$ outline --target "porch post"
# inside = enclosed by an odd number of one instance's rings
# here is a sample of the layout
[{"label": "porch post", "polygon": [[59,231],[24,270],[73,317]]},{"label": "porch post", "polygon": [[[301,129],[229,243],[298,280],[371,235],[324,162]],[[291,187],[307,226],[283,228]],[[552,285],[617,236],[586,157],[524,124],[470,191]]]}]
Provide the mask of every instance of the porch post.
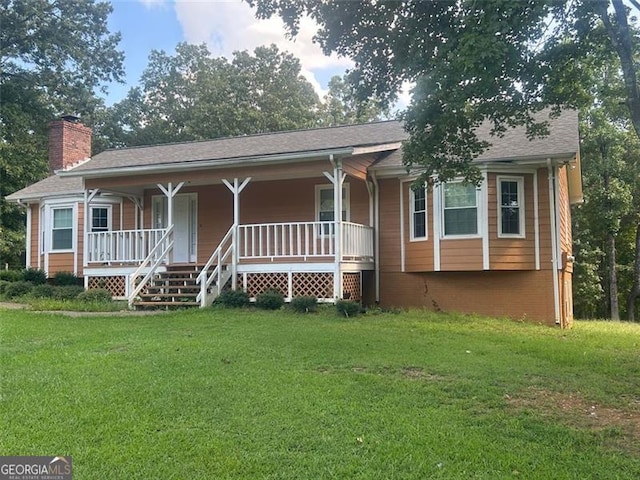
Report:
[{"label": "porch post", "polygon": [[334,272],[334,298],[338,299],[342,299],[343,295],[342,268],[341,269],[342,257],[342,222],[343,184],[346,177],[342,169],[342,162],[334,159],[332,154],[329,159],[333,166],[333,177],[324,171],[325,176],[332,182],[334,189],[334,223],[335,227],[334,236],[335,267]]},{"label": "porch post", "polygon": [[91,190],[84,189],[83,219],[83,267],[88,267],[88,257],[89,247],[88,234],[90,230],[89,223],[90,214],[89,216],[90,203],[93,199],[99,193],[99,189]]},{"label": "porch post", "polygon": [[[169,182],[166,188],[161,184],[156,184],[159,188],[167,197],[167,228],[173,227],[173,215],[174,197],[180,190],[183,186],[185,182],[181,182],[174,187],[172,182]],[[171,251],[169,255],[169,263],[173,263],[173,251]],[[172,239],[176,232],[172,232]]]},{"label": "porch post", "polygon": [[225,179],[222,179],[222,181],[232,193],[234,197],[233,206],[234,204],[232,240],[233,245],[232,260],[232,289],[237,290],[237,266],[239,261],[238,246],[238,233],[240,218],[240,194],[251,180],[251,177],[247,177],[240,184],[238,178],[234,178],[233,185]]}]

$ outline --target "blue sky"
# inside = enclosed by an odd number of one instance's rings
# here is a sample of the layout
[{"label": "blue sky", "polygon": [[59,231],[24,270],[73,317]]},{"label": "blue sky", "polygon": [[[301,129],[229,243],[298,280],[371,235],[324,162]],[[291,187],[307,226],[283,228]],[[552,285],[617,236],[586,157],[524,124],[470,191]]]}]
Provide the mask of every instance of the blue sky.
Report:
[{"label": "blue sky", "polygon": [[122,99],[131,87],[137,84],[148,60],[149,53],[154,49],[173,53],[176,45],[182,41],[199,44],[205,42],[214,55],[230,58],[234,50],[252,50],[257,46],[274,43],[282,50],[289,51],[301,60],[304,76],[311,82],[318,93],[322,95],[332,75],[340,75],[352,65],[351,61],[334,55],[327,57],[311,39],[317,27],[309,18],[302,21],[300,33],[294,42],[286,38],[280,19],[256,20],[250,6],[240,0],[112,0],[113,12],[109,19],[109,27],[112,32],[120,31],[122,38],[119,48],[125,52],[126,85],[111,84],[105,102],[110,105]]}]

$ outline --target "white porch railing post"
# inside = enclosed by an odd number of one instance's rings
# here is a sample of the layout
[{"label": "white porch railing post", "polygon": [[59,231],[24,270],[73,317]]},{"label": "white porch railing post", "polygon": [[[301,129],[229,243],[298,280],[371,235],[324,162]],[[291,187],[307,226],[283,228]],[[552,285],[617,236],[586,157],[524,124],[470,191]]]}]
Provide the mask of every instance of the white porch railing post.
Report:
[{"label": "white porch railing post", "polygon": [[342,220],[343,184],[346,176],[343,172],[341,159],[335,160],[332,154],[329,159],[333,167],[333,176],[327,172],[323,172],[326,177],[330,180],[333,185],[334,191],[334,250],[335,258],[334,281],[334,298],[341,299],[343,295],[342,276],[342,267],[341,269],[343,240],[342,237]]},{"label": "white porch railing post", "polygon": [[233,213],[233,225],[232,242],[234,247],[233,250],[231,266],[232,270],[232,289],[236,291],[237,285],[237,267],[239,260],[239,250],[238,246],[239,234],[238,234],[240,219],[240,194],[251,180],[251,177],[247,177],[240,184],[238,178],[234,178],[232,185],[227,179],[222,179],[222,181],[233,194],[233,204],[234,208]]}]

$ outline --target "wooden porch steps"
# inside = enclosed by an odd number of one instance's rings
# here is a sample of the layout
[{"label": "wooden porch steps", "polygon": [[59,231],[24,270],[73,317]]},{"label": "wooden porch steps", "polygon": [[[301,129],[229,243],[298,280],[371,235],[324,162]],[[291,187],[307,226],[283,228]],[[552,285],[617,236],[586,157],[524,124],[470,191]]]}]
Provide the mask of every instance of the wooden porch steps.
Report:
[{"label": "wooden porch steps", "polygon": [[158,272],[150,281],[145,292],[139,295],[139,299],[135,301],[133,305],[137,308],[173,308],[196,307],[201,305],[196,299],[200,290],[200,286],[196,280],[201,271],[201,266],[194,265],[175,265],[167,266],[166,272]]}]

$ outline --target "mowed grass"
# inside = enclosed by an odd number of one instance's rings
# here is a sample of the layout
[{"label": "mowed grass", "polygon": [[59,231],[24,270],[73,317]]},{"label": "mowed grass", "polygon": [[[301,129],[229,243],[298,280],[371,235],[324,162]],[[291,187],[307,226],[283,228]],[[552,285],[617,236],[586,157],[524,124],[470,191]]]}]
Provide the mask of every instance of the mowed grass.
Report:
[{"label": "mowed grass", "polygon": [[285,479],[568,478],[640,478],[640,325],[579,321],[571,331],[472,316],[436,314],[418,311],[342,319],[329,312],[314,315],[228,310],[186,311],[149,316],[71,318],[62,315],[0,310],[1,359],[0,446],[1,455],[73,455],[74,479],[219,479],[281,478]]}]

